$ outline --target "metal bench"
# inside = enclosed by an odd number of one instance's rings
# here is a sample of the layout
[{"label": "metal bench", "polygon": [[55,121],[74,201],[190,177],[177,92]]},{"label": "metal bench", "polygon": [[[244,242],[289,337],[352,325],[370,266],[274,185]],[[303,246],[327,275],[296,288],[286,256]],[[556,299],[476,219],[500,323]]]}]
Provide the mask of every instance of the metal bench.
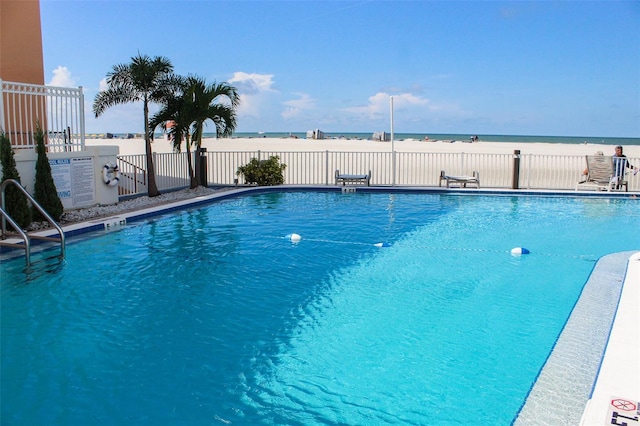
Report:
[{"label": "metal bench", "polygon": [[370,187],[371,171],[368,172],[368,174],[341,174],[339,170],[335,170],[335,184],[339,185],[341,182],[343,186],[347,184],[365,184]]},{"label": "metal bench", "polygon": [[461,187],[466,188],[467,184],[472,184],[476,186],[476,188],[480,188],[479,175],[478,171],[473,171],[472,176],[447,176],[444,170],[440,174],[439,187],[444,180],[448,189],[451,184],[459,184]]}]

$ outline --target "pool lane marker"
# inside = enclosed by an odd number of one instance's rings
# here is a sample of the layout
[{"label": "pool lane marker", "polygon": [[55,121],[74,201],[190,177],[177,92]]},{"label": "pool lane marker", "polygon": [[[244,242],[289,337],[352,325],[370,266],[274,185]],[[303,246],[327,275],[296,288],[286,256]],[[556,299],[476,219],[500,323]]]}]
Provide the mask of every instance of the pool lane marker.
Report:
[{"label": "pool lane marker", "polygon": [[[371,245],[366,243],[348,242],[333,241],[329,240],[317,239],[306,239],[306,241],[319,242],[329,243],[334,244],[346,244],[367,245]],[[294,244],[298,244],[302,239],[300,235],[296,233],[290,233],[292,234],[287,234],[284,238]],[[379,248],[386,248],[391,246],[391,243],[385,242],[380,242],[372,245]]]},{"label": "pool lane marker", "polygon": [[[322,239],[308,238],[304,238],[305,241],[333,244],[372,246],[380,248],[387,248],[392,247],[392,243],[386,242],[373,243],[375,244],[350,241],[339,241]],[[428,246],[412,246],[412,249],[446,251],[457,251],[484,252],[505,253],[504,250],[473,248],[444,247]],[[598,257],[592,254],[585,254],[581,255],[565,254],[543,253],[536,252],[537,255],[552,257],[562,257],[576,259],[582,259],[593,262],[597,261]],[[522,247],[516,247],[506,251],[516,258],[522,255],[533,253],[528,248]],[[280,239],[285,239],[297,245],[303,239],[299,234],[294,233],[281,237],[274,237]]]}]

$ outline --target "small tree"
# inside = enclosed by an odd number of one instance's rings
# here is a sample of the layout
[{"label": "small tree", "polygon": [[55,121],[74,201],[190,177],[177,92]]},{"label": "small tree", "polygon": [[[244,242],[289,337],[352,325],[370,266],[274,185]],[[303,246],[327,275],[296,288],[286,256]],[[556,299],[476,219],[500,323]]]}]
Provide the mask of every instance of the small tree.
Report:
[{"label": "small tree", "polygon": [[[217,138],[231,136],[237,124],[236,110],[239,104],[239,98],[236,88],[225,83],[219,83],[207,84],[204,78],[193,76],[184,77],[175,76],[166,79],[163,90],[164,94],[162,100],[163,106],[161,110],[151,118],[150,125],[151,133],[158,126],[166,126],[166,121],[172,121],[174,125],[168,133],[174,142],[174,148],[180,152],[183,137],[186,145],[188,169],[190,177],[190,187],[194,188],[205,183],[200,181],[200,163],[201,147],[205,123],[211,121],[215,125]],[[191,147],[195,147],[195,173],[192,164]]]},{"label": "small tree", "polygon": [[[6,211],[11,218],[22,228],[26,228],[32,223],[32,215],[28,204],[27,199],[21,191],[13,185],[8,185],[5,189],[5,203]],[[13,179],[20,182],[20,177],[17,168],[10,140],[3,131],[0,134],[0,163],[2,166],[2,182],[8,179]]]},{"label": "small tree", "polygon": [[279,156],[272,156],[267,160],[259,160],[256,158],[252,158],[248,164],[239,167],[236,173],[238,176],[243,175],[246,184],[256,184],[260,186],[270,186],[284,184],[284,178],[283,173],[286,168],[286,164],[279,164]]},{"label": "small tree", "polygon": [[[34,191],[34,198],[43,209],[57,222],[60,218],[64,210],[62,203],[58,195],[52,175],[51,171],[51,167],[47,158],[44,140],[44,132],[38,122],[35,135],[37,156],[36,165],[36,169]],[[38,210],[34,210],[34,219],[39,220],[44,219]]]}]

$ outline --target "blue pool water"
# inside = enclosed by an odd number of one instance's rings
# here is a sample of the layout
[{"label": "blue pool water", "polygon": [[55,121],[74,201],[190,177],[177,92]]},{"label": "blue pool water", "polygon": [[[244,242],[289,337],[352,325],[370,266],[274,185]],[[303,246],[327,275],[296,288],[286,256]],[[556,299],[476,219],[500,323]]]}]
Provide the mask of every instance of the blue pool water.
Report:
[{"label": "blue pool water", "polygon": [[[459,424],[508,425],[513,420],[579,296],[596,260],[605,253],[640,249],[638,201],[577,198],[509,197],[415,194],[283,192],[228,199],[203,208],[132,224],[120,230],[69,243],[63,263],[42,260],[29,274],[24,272],[24,258],[3,261],[1,296],[1,416],[6,424],[194,424],[274,425],[319,424]],[[509,252],[512,247],[527,247],[532,254],[515,258]],[[285,236],[295,232],[303,238],[295,245]],[[375,247],[379,242],[390,242],[390,248]]]}]

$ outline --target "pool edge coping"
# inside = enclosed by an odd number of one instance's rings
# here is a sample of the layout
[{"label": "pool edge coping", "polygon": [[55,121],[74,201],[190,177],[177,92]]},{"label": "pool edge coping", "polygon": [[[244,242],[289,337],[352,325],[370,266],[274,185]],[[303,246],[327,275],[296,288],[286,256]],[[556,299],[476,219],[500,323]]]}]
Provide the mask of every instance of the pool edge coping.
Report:
[{"label": "pool edge coping", "polygon": [[640,252],[635,252],[628,257],[626,270],[619,300],[605,349],[591,393],[586,405],[580,422],[581,426],[613,424],[611,416],[613,412],[612,403],[612,398],[623,398],[636,404],[635,415],[640,409],[637,404],[640,400],[640,359],[639,355],[640,349]]}]

